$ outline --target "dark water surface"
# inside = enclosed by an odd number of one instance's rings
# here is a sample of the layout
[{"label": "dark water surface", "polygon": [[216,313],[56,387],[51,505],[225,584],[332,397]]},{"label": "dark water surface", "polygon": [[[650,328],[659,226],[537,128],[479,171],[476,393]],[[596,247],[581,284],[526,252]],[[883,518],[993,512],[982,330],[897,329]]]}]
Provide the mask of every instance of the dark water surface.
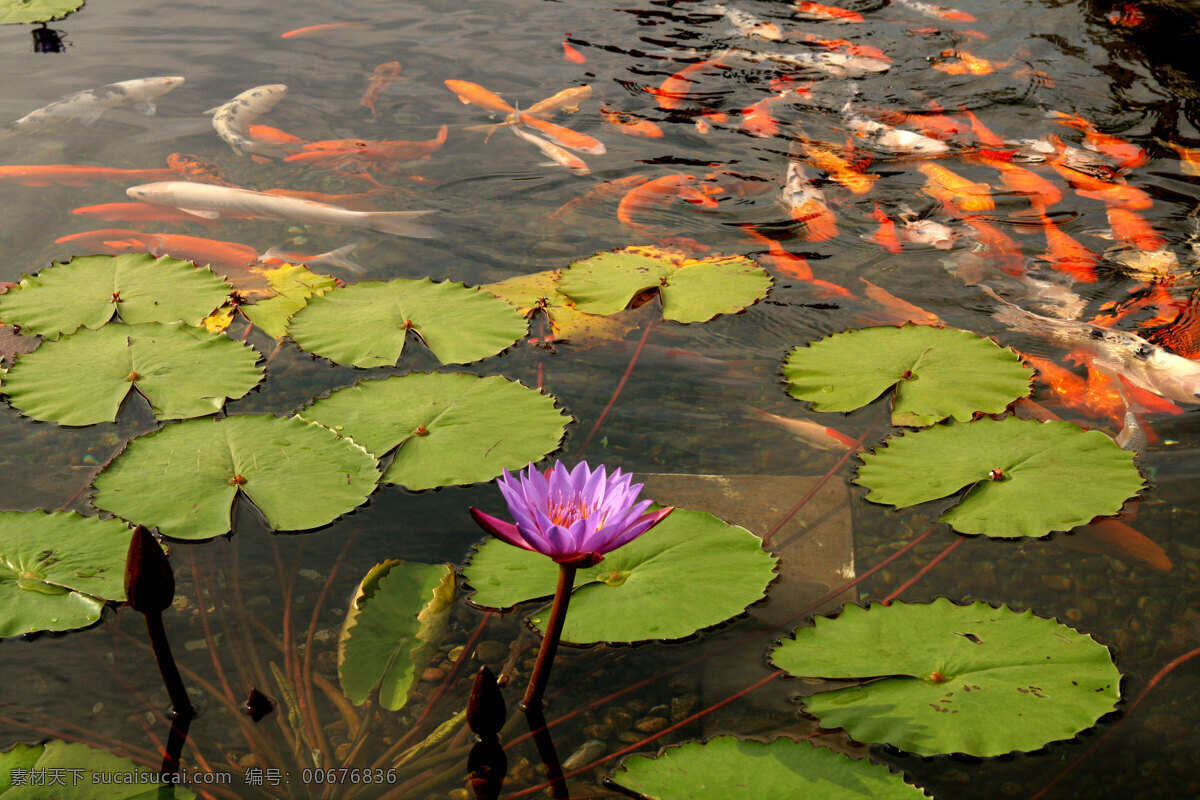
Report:
[{"label": "dark water surface", "polygon": [[[779,386],[777,369],[788,347],[849,327],[894,319],[863,295],[862,277],[945,321],[1064,364],[1063,349],[1008,330],[990,317],[994,302],[950,273],[976,246],[967,236],[946,251],[913,244],[892,255],[872,241],[876,202],[894,216],[901,205],[962,231],[962,223],[922,191],[921,161],[875,154],[868,171],[881,177],[860,196],[821,181],[840,230],[834,239],[811,243],[779,203],[792,138],[800,134],[841,147],[849,136],[837,111],[853,94],[860,107],[918,113],[934,100],[952,113],[964,107],[1003,139],[1057,136],[1079,146],[1082,134],[1047,117],[1048,111],[1072,112],[1146,150],[1150,159],[1124,176],[1154,200],[1142,213],[1178,262],[1159,282],[1181,306],[1195,289],[1197,184],[1167,142],[1200,147],[1195,5],[962,0],[976,23],[946,22],[878,1],[845,3],[866,18],[856,26],[792,19],[790,4],[740,0],[725,3],[794,30],[879,48],[893,61],[889,71],[852,80],[735,58],[700,74],[678,109],[662,109],[648,91],[688,64],[726,49],[820,52],[802,45],[745,39],[703,2],[644,2],[623,6],[568,2],[257,3],[96,1],[53,27],[68,32],[65,54],[32,53],[31,26],[0,26],[0,122],[15,119],[69,92],[144,76],[181,75],[187,83],[159,100],[156,116],[114,110],[90,126],[72,123],[0,143],[0,163],[162,168],[169,153],[189,153],[216,163],[238,185],[344,193],[369,189],[363,181],[281,162],[258,164],[229,150],[202,112],[257,84],[285,83],[290,94],[261,121],[307,139],[427,140],[448,124],[449,140],[432,156],[382,179],[397,186],[393,208],[436,208],[440,239],[404,239],[336,227],[239,220],[156,230],[316,253],[361,240],[353,257],[372,279],[426,276],[477,284],[556,267],[601,250],[648,242],[648,237],[685,237],[720,253],[770,256],[747,225],[807,260],[817,278],[845,287],[854,297],[832,295],[762,259],[776,278],[767,302],[702,325],[657,324],[622,394],[588,448],[587,457],[637,472],[822,474],[836,459],[744,414],[746,404],[791,417],[817,418]],[[939,798],[1031,797],[1073,766],[1043,797],[1168,798],[1200,796],[1200,666],[1189,660],[1152,682],[1171,661],[1200,646],[1196,408],[1147,418],[1159,438],[1139,460],[1149,483],[1131,523],[1165,551],[1170,570],[1113,546],[1080,549],[1064,534],[1025,543],[970,538],[902,596],[977,599],[1057,617],[1113,648],[1124,677],[1122,711],[1086,735],[1033,754],[989,760],[909,757],[877,747],[869,750]],[[370,566],[385,558],[460,563],[480,537],[464,509],[497,504],[494,486],[415,494],[384,487],[363,508],[319,532],[271,535],[247,508],[232,538],[175,546],[181,613],[167,619],[181,661],[222,695],[226,679],[239,701],[251,684],[279,697],[266,672],[285,622],[303,639],[312,625],[316,668],[330,676],[339,622],[352,588]],[[90,631],[0,646],[0,746],[46,737],[75,738],[153,761],[167,703],[133,613],[121,612]],[[117,423],[76,430],[31,422],[5,406],[0,425],[5,509],[62,507],[127,439],[154,426],[146,413],[129,407]],[[523,345],[469,369],[544,385],[577,420],[564,453],[573,459],[617,385],[650,314],[645,307],[624,344],[560,345],[554,354]],[[71,208],[125,200],[123,183],[36,187],[0,182],[0,281],[92,250],[53,243],[64,234],[124,225],[74,217]],[[442,82],[474,80],[523,108],[568,86],[592,85],[593,96],[560,122],[604,140],[608,153],[585,157],[593,175],[575,177],[502,129],[490,136],[466,128],[493,121],[486,110],[461,103]],[[1121,264],[1137,247],[1112,241],[1103,203],[1075,195],[1052,169],[1026,163],[1064,193],[1050,218],[1102,259],[1095,281],[1068,286],[1086,303],[1085,319],[1147,285]],[[645,209],[636,232],[617,219],[618,192],[571,214],[547,216],[603,182],[678,173],[711,177],[718,202],[707,208],[676,201]],[[558,667],[556,681],[582,674],[556,710],[593,699],[691,653],[685,645],[577,653]],[[240,777],[232,797],[320,797],[303,784],[243,788],[241,770],[273,763],[248,751],[233,711],[205,693],[190,752]],[[363,375],[307,356],[289,344],[271,363],[265,387],[229,410],[283,412]],[[866,570],[912,539],[941,509],[893,512],[865,503],[851,486],[857,569]],[[576,751],[610,712],[643,717],[653,706],[695,693],[702,675],[683,673],[555,729],[560,756]],[[1047,247],[1027,197],[998,191],[987,221],[1015,239],[1030,267],[1063,282],[1040,255]],[[956,534],[944,529],[858,587],[862,599],[883,599],[948,546]],[[770,82],[788,74],[810,84],[807,102],[775,104],[776,136],[749,135],[738,112],[776,93]],[[602,121],[602,104],[658,123],[663,138],[628,137]],[[990,75],[948,75],[931,67],[955,48],[998,64]],[[403,70],[369,113],[358,101],[376,64],[398,60]],[[732,717],[727,730],[763,736],[791,727],[797,708],[782,704],[755,726]],[[532,748],[510,754],[514,791],[540,781]],[[879,418],[878,409],[820,420],[856,437]],[[1036,397],[1064,417],[1116,434],[1115,423],[1059,407],[1040,383]],[[938,163],[999,188],[995,170],[951,156]],[[513,616],[489,623],[484,640],[507,645],[521,626]],[[481,620],[479,611],[463,608],[450,637],[459,645]],[[588,773],[574,785],[573,797],[616,797]],[[286,40],[283,31],[333,22],[367,23]],[[760,659],[729,669],[747,685],[767,673]],[[408,797],[465,797],[459,779]],[[278,713],[259,728],[286,751]],[[729,115],[703,134],[696,123],[706,109]],[[369,747],[373,759],[403,730],[394,726]],[[587,62],[563,59],[564,33]],[[1147,309],[1118,323],[1132,329],[1154,313]],[[403,368],[432,369],[432,359],[416,355]],[[675,741],[721,731],[693,726]],[[330,746],[347,739],[331,724]],[[210,658],[204,622],[219,654]],[[1130,714],[1129,700],[1152,688]]]}]

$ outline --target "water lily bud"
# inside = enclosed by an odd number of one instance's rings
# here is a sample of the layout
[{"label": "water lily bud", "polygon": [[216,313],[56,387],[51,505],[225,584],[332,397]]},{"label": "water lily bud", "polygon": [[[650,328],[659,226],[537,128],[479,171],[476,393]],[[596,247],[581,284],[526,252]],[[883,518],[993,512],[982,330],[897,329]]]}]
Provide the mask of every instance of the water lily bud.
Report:
[{"label": "water lily bud", "polygon": [[174,596],[175,584],[172,569],[168,559],[157,540],[144,526],[138,525],[133,532],[127,558],[125,577],[125,591],[128,604],[137,611],[144,614],[161,612],[171,605]]},{"label": "water lily bud", "polygon": [[495,739],[507,717],[506,705],[494,674],[487,666],[481,667],[475,678],[467,707],[467,722],[471,730],[482,739]]},{"label": "water lily bud", "polygon": [[256,688],[252,688],[247,699],[243,705],[243,709],[251,718],[256,723],[269,714],[274,710],[276,706],[275,702]]}]

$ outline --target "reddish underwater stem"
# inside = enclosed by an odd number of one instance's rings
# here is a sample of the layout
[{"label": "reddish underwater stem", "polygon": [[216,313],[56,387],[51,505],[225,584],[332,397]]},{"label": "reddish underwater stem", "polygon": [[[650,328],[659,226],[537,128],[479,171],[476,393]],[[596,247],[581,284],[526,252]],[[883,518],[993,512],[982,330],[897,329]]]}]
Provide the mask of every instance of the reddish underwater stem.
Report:
[{"label": "reddish underwater stem", "polygon": [[596,421],[584,440],[576,454],[576,458],[581,458],[595,434],[620,395],[628,379],[634,368],[654,325],[654,320],[650,319],[647,323],[642,335],[631,357],[626,369],[607,404],[601,412]]}]

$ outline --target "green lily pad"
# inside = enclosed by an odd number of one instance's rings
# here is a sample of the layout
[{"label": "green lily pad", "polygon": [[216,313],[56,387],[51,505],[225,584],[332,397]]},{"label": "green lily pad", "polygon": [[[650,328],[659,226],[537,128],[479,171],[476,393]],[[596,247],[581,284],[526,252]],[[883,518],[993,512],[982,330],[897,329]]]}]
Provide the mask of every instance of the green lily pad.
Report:
[{"label": "green lily pad", "polygon": [[132,531],[123,521],[81,516],[73,512],[26,512],[0,511],[0,638],[38,631],[62,631],[85,627],[98,621],[106,601],[121,602],[125,600],[124,571]]},{"label": "green lily pad", "polygon": [[257,364],[259,354],[249,345],[178,324],[149,323],[136,325],[106,325],[96,330],[82,330],[55,341],[47,341],[38,350],[24,356],[5,376],[6,391],[13,405],[34,419],[76,426],[114,420],[125,397],[135,389],[148,400],[157,419],[177,419],[211,414],[220,410],[226,399],[240,399],[260,382],[263,370]]},{"label": "green lily pad", "polygon": [[414,490],[480,482],[497,477],[505,469],[515,470],[540,460],[558,447],[571,417],[555,408],[555,398],[498,376],[482,377],[461,373],[413,373],[360,383],[335,392],[298,414],[354,439],[370,451],[382,455],[400,446],[382,480]]},{"label": "green lily pad", "polygon": [[432,565],[389,560],[373,567],[359,585],[346,616],[339,641],[338,672],[343,691],[353,704],[361,706],[375,688],[379,686],[380,706],[394,712],[405,705],[414,682],[437,650],[445,631],[456,593],[456,574],[450,565]]},{"label": "green lily pad", "polygon": [[870,489],[866,500],[903,507],[941,498],[970,486],[962,501],[939,518],[961,532],[996,537],[1043,536],[1054,530],[1068,530],[1100,516],[1113,515],[1145,485],[1130,453],[1119,448],[1111,438],[1098,431],[1086,431],[1068,422],[1040,422],[1009,417],[1000,420],[984,419],[968,423],[952,423],[889,438],[883,447],[863,456],[856,482]]},{"label": "green lily pad", "polygon": [[279,418],[268,415],[240,415],[219,419],[190,420],[168,426],[135,439],[95,478],[94,506],[133,522],[160,529],[161,534],[182,539],[205,539],[221,535],[231,530],[231,507],[239,490],[251,501],[275,530],[304,530],[322,526],[362,504],[380,479],[376,459],[359,445],[318,424],[295,418]]},{"label": "green lily pad", "polygon": [[46,22],[64,17],[82,7],[84,0],[0,0],[0,24],[21,24]]},{"label": "green lily pad", "polygon": [[278,267],[263,271],[272,290],[276,292],[275,296],[259,300],[254,303],[241,306],[241,310],[247,319],[270,336],[277,339],[286,335],[289,322],[294,314],[307,305],[309,298],[323,295],[336,288],[339,283],[332,276],[314,273],[300,265],[285,264]]},{"label": "green lily pad", "polygon": [[[763,597],[779,559],[763,551],[761,540],[746,529],[728,524],[705,512],[677,508],[669,517],[642,536],[607,554],[599,565],[578,571],[561,640],[575,644],[679,639],[732,618]],[[462,573],[474,592],[471,601],[480,606],[501,609],[554,595],[560,567],[544,555],[514,547],[494,538],[479,546]],[[530,618],[543,631],[548,608]]]},{"label": "green lily pad", "polygon": [[425,278],[419,280],[365,281],[311,299],[308,305],[293,316],[290,332],[297,344],[307,351],[339,363],[363,367],[391,366],[397,364],[410,331],[419,338],[442,364],[468,363],[494,355],[515,343],[527,331],[526,321],[510,304],[476,288],[469,288],[460,283],[438,282]]},{"label": "green lily pad", "polygon": [[[178,784],[170,785],[171,794],[165,795],[157,772],[136,765],[128,759],[83,744],[53,740],[32,746],[18,744],[0,755],[0,800],[153,800],[166,796],[179,800],[194,800],[196,794]],[[115,782],[114,775],[122,780]]]},{"label": "green lily pad", "polygon": [[851,411],[869,404],[894,384],[896,389],[892,410],[892,425],[927,426],[949,417],[968,422],[976,412],[999,413],[1031,390],[1032,370],[1024,366],[1015,352],[968,331],[907,324],[901,327],[881,327],[847,330],[790,351],[782,370],[791,397],[812,402],[816,411]]},{"label": "green lily pad", "polygon": [[685,323],[706,321],[718,315],[740,312],[765,296],[772,282],[766,271],[752,260],[743,256],[688,260],[651,248],[630,248],[604,253],[570,264],[560,277],[559,289],[573,300],[577,310],[590,314],[607,315],[623,310],[638,294],[655,290],[661,298],[664,319]]},{"label": "green lily pad", "polygon": [[883,742],[923,755],[958,752],[983,757],[1037,749],[1052,741],[1071,738],[1114,709],[1119,698],[1121,678],[1106,647],[1057,621],[980,603],[961,607],[942,597],[929,604],[848,605],[837,618],[817,618],[813,626],[796,629],[794,639],[782,641],[771,654],[772,663],[792,675],[836,679],[862,679],[864,684],[820,693],[803,699],[807,710],[826,728],[842,728],[860,742]]},{"label": "green lily pad", "polygon": [[521,314],[528,317],[539,309],[545,313],[550,324],[550,334],[554,340],[578,342],[620,340],[635,324],[622,318],[585,313],[576,308],[574,302],[559,290],[560,270],[551,270],[532,274],[517,276],[500,282],[482,285],[480,289],[506,300],[515,306]]},{"label": "green lily pad", "polygon": [[31,276],[24,276],[18,288],[0,296],[0,321],[20,326],[24,334],[40,334],[50,340],[83,327],[98,329],[117,313],[128,324],[152,322],[168,323],[180,321],[195,327],[228,297],[231,287],[207,268],[199,269],[190,263],[166,257],[156,258],[147,254],[126,254],[115,256],[100,255],[75,258],[66,263],[55,264]]},{"label": "green lily pad", "polygon": [[856,760],[808,742],[779,738],[767,743],[743,740],[730,736],[717,736],[705,742],[692,741],[666,748],[657,756],[635,755],[626,758],[609,779],[649,800],[729,800],[733,798],[760,798],[774,800],[860,800],[865,797],[880,800],[912,800],[929,796],[920,789],[906,783],[902,776],[865,759]]}]

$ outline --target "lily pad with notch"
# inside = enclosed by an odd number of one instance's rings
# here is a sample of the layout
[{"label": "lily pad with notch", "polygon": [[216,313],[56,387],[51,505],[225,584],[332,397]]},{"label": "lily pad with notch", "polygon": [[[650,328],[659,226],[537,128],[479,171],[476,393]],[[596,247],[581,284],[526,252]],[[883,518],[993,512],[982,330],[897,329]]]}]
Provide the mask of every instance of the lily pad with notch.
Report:
[{"label": "lily pad with notch", "polygon": [[625,317],[603,316],[580,311],[571,299],[559,290],[560,270],[550,270],[532,274],[517,276],[500,282],[479,286],[484,290],[513,304],[521,314],[530,317],[539,310],[545,314],[550,326],[550,333],[554,340],[581,343],[620,340],[635,325]]},{"label": "lily pad with notch", "polygon": [[10,403],[33,419],[77,426],[115,420],[124,399],[135,390],[148,400],[156,418],[163,420],[202,416],[220,411],[226,400],[241,398],[258,384],[264,371],[257,364],[259,353],[247,344],[178,324],[147,323],[134,325],[109,324],[95,330],[84,329],[54,341],[47,341],[36,351],[23,357],[9,371],[5,381]]},{"label": "lily pad with notch", "polygon": [[240,307],[246,318],[269,336],[278,339],[285,336],[292,316],[307,304],[312,297],[321,296],[338,287],[338,281],[334,277],[312,272],[302,265],[285,264],[262,271],[275,295]]},{"label": "lily pad with notch", "polygon": [[96,478],[93,505],[130,521],[159,529],[163,535],[183,539],[207,539],[227,533],[232,527],[231,510],[239,493],[251,501],[274,529],[288,531],[313,529],[328,523],[362,504],[375,488],[379,475],[377,460],[361,446],[321,425],[294,417],[280,418],[269,415],[239,415],[224,418],[189,420],[167,426],[133,440]]},{"label": "lily pad with notch", "polygon": [[338,363],[367,368],[397,364],[410,334],[422,341],[442,364],[465,364],[497,354],[516,342],[527,330],[527,322],[508,302],[475,288],[458,283],[400,278],[385,282],[363,281],[310,299],[308,305],[293,316],[289,332],[298,345],[306,351]]},{"label": "lily pad with notch", "polygon": [[0,24],[23,24],[47,22],[62,18],[82,7],[84,0],[0,0]]},{"label": "lily pad with notch", "polygon": [[[762,549],[761,539],[745,529],[728,524],[706,512],[677,508],[669,517],[641,537],[605,555],[603,562],[577,573],[561,641],[574,644],[680,639],[735,617],[764,596],[768,584],[773,580],[778,559]],[[470,602],[483,607],[505,609],[525,602],[553,596],[560,569],[550,558],[491,538],[476,549],[462,574],[473,591]],[[542,609],[530,618],[534,625],[543,631],[549,609]]]},{"label": "lily pad with notch", "polygon": [[782,373],[792,397],[812,402],[816,411],[851,411],[867,405],[893,386],[892,425],[927,426],[949,417],[965,422],[978,413],[999,413],[1031,391],[1032,370],[1022,365],[1019,355],[969,331],[908,324],[898,328],[889,326],[847,330],[791,350],[784,362]]},{"label": "lily pad with notch", "polygon": [[23,277],[19,287],[0,296],[0,321],[19,326],[23,334],[38,334],[52,340],[83,327],[95,330],[117,315],[128,324],[152,322],[169,323],[180,321],[191,326],[199,326],[202,320],[228,298],[231,286],[207,268],[198,268],[185,261],[136,253],[113,256],[103,255],[79,257],[65,263],[57,263],[32,275]]},{"label": "lily pad with notch", "polygon": [[1120,449],[1111,438],[1098,431],[1086,431],[1068,422],[1040,422],[1009,417],[1000,420],[984,419],[968,423],[956,422],[891,437],[872,453],[864,454],[855,482],[867,487],[869,501],[903,507],[943,498],[970,486],[962,500],[939,517],[959,532],[1004,538],[1044,536],[1054,530],[1069,530],[1096,517],[1113,515],[1145,485],[1131,453]]},{"label": "lily pad with notch", "polygon": [[410,692],[420,673],[436,653],[453,609],[456,591],[456,573],[450,564],[438,565],[388,560],[373,567],[359,584],[343,624],[338,647],[338,673],[343,691],[352,703],[361,706],[375,689],[379,688],[379,705],[391,711],[399,710],[407,703]]},{"label": "lily pad with notch", "polygon": [[653,248],[627,248],[623,250],[600,253],[590,258],[574,262],[560,275],[559,290],[573,300],[577,311],[606,316],[623,310],[639,295],[656,292],[661,301],[664,319],[685,323],[708,321],[717,315],[737,313],[765,297],[772,282],[766,270],[745,256],[710,258],[697,260]]},{"label": "lily pad with notch", "polygon": [[73,512],[30,512],[4,511],[0,514],[0,637],[43,631],[62,631],[85,627],[98,621],[105,603],[125,601],[124,572],[131,531],[123,521],[82,516]]},{"label": "lily pad with notch", "polygon": [[638,754],[627,757],[609,777],[611,781],[647,800],[727,800],[731,798],[769,798],[773,800],[858,800],[863,797],[878,800],[912,800],[929,797],[924,791],[905,782],[904,777],[866,759],[855,759],[809,742],[780,737],[768,742],[745,740],[732,736],[716,736],[704,742],[691,741],[665,748],[654,757]]},{"label": "lily pad with notch", "polygon": [[1056,621],[979,602],[961,606],[941,597],[929,604],[847,605],[837,617],[819,617],[773,649],[770,661],[791,676],[862,681],[859,685],[823,692],[803,698],[804,707],[826,728],[843,728],[855,741],[887,744],[922,755],[961,753],[981,757],[1035,750],[1051,742],[1071,738],[1114,709],[1120,697],[1120,675],[1106,646]]},{"label": "lily pad with notch", "polygon": [[571,416],[556,408],[554,397],[498,376],[480,377],[466,373],[414,373],[377,380],[366,380],[337,391],[298,413],[302,418],[313,420],[355,440],[373,453],[382,455],[399,448],[382,481],[414,490],[475,483],[495,478],[505,469],[515,470],[540,460],[558,448]]}]

